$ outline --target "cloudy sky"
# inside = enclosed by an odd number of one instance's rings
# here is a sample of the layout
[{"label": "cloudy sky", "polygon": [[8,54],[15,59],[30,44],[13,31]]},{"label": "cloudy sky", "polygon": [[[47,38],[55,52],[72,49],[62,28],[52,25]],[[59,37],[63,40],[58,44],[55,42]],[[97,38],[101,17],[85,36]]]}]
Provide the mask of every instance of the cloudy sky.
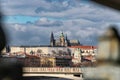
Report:
[{"label": "cloudy sky", "polygon": [[119,28],[120,26],[120,12],[118,11],[113,10],[106,7],[103,7],[92,3],[87,0],[0,0],[1,9],[4,16],[3,17],[3,22],[9,35],[9,44],[12,45],[38,45],[49,44],[50,33],[53,32],[56,38],[58,39],[61,32],[63,31],[66,36],[67,33],[68,38],[71,39],[76,39],[80,41],[82,45],[97,45],[97,41],[98,37],[99,36],[103,33],[110,24],[114,24],[118,25]]}]

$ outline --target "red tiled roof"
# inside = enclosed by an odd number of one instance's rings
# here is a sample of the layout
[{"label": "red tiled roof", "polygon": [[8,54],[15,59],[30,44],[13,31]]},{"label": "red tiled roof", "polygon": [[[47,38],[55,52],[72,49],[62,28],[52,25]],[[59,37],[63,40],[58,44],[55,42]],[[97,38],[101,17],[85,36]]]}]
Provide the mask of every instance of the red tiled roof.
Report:
[{"label": "red tiled roof", "polygon": [[87,49],[96,49],[98,47],[94,46],[71,46],[68,48],[74,48]]}]

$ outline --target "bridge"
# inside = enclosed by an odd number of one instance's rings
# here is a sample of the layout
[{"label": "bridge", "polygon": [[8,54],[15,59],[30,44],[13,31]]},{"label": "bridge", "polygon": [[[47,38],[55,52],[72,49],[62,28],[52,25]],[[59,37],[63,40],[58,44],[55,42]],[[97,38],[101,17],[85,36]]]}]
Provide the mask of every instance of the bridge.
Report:
[{"label": "bridge", "polygon": [[75,80],[83,80],[83,76],[81,70],[81,68],[76,68],[66,67],[62,68],[64,67],[60,68],[62,67],[49,67],[51,68],[47,67],[42,67],[44,68],[40,67],[24,67],[23,69],[24,73],[23,76],[26,77],[37,76],[35,77],[39,76],[54,77],[65,78]]}]

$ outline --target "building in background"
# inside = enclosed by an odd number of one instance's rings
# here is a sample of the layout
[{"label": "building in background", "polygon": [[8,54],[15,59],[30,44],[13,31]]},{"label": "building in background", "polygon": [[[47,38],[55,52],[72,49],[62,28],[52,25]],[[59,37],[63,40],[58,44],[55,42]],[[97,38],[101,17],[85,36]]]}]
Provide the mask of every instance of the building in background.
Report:
[{"label": "building in background", "polygon": [[72,56],[73,54],[72,58],[73,66],[94,66],[96,63],[97,47],[95,46],[70,46],[69,48],[71,51]]},{"label": "building in background", "polygon": [[80,44],[79,40],[70,40],[67,38],[67,34],[65,37],[62,31],[62,34],[61,32],[59,39],[55,39],[54,36],[53,32],[51,33],[50,42],[50,46],[75,46],[80,45]]},{"label": "building in background", "polygon": [[[47,67],[67,67],[72,66],[79,67],[88,62],[90,62],[91,63],[96,61],[96,59],[97,47],[93,46],[88,46],[80,45],[80,42],[77,40],[69,40],[66,35],[66,38],[63,33],[63,31],[60,35],[59,39],[55,39],[54,36],[53,32],[52,31],[50,41],[50,45],[30,46],[7,46],[2,52],[2,56],[5,57],[15,57],[20,58],[21,61],[25,63],[26,67],[27,65],[29,66],[36,63],[35,67],[36,66]],[[21,58],[25,58],[26,59],[21,59]],[[35,62],[32,61],[36,60],[35,61]],[[30,63],[30,65],[27,64]],[[38,59],[35,59],[36,58]]]}]

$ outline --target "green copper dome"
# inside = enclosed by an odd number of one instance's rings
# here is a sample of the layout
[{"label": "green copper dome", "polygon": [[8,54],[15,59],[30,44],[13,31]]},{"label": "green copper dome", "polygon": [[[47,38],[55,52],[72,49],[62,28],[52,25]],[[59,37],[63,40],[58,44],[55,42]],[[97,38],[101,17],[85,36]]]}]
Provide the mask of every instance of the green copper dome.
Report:
[{"label": "green copper dome", "polygon": [[60,35],[60,37],[64,37],[63,31]]}]

